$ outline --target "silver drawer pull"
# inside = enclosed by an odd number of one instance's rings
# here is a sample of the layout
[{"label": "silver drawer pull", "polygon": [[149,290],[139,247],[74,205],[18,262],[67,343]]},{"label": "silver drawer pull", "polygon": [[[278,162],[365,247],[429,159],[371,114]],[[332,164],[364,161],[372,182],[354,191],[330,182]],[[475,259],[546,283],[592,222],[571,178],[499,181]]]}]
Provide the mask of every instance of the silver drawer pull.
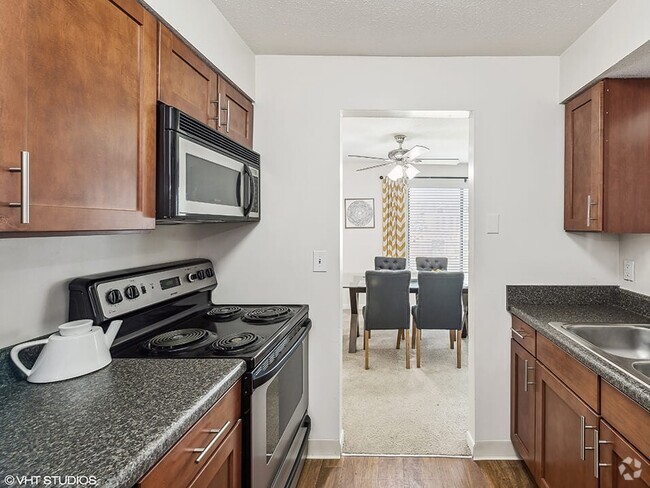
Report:
[{"label": "silver drawer pull", "polygon": [[598,448],[592,447],[587,447],[585,444],[585,429],[596,429],[596,426],[586,425],[586,419],[584,416],[580,416],[580,451],[580,457],[583,462],[585,459],[587,449],[588,450],[595,450]]},{"label": "silver drawer pull", "polygon": [[200,453],[200,455],[196,458],[195,463],[200,463],[208,453],[216,444],[219,440],[227,431],[231,423],[230,421],[227,421],[221,429],[212,429],[208,432],[217,434],[215,436],[209,443],[205,448],[193,448],[191,452]]},{"label": "silver drawer pull", "polygon": [[593,220],[597,220],[597,218],[592,218],[591,215],[591,207],[599,204],[596,203],[598,202],[593,202],[590,194],[587,197],[587,227],[590,227],[592,219]]},{"label": "silver drawer pull", "polygon": [[523,339],[528,336],[521,333],[524,331],[519,331],[513,328],[511,328],[512,333],[514,334],[518,337],[523,340]]},{"label": "silver drawer pull", "polygon": [[226,109],[226,132],[229,133],[230,131],[230,100],[227,100]]},{"label": "silver drawer pull", "polygon": [[21,151],[21,166],[8,168],[10,172],[21,172],[21,202],[16,202],[8,203],[10,207],[21,207],[21,224],[29,224],[30,220],[29,205],[30,207],[30,155],[28,151]]}]

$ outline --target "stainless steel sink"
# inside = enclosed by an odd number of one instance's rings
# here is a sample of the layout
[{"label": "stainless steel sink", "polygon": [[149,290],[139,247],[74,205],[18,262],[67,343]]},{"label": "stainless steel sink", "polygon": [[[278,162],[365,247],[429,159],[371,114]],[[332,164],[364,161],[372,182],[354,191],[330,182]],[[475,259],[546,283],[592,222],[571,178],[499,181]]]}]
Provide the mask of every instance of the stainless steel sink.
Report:
[{"label": "stainless steel sink", "polygon": [[637,362],[633,363],[632,367],[636,370],[650,379],[650,361],[646,361],[644,362]]},{"label": "stainless steel sink", "polygon": [[642,383],[650,386],[650,324],[587,324],[552,322],[549,325],[569,338],[578,343]]},{"label": "stainless steel sink", "polygon": [[638,325],[564,325],[565,329],[597,347],[611,354],[626,358],[641,360],[646,360],[650,359],[650,327]]}]

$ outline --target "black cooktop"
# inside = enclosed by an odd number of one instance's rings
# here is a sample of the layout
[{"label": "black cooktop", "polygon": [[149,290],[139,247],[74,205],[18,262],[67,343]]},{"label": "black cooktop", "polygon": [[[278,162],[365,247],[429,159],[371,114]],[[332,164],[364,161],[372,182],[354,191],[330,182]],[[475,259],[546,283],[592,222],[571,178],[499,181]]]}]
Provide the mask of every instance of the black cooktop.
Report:
[{"label": "black cooktop", "polygon": [[218,357],[239,358],[247,361],[249,368],[254,368],[281,339],[307,318],[308,306],[304,305],[215,305],[209,304],[197,310],[190,316],[149,332],[145,335],[130,340],[111,352],[115,358],[143,358],[147,357],[166,358],[213,358]]}]

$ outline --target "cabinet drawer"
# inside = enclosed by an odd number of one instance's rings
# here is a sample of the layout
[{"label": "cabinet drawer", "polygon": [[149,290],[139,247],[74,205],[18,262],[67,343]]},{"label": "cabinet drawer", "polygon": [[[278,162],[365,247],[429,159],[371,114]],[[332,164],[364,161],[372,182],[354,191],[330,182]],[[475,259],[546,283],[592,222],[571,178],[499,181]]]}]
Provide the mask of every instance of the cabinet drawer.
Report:
[{"label": "cabinet drawer", "polygon": [[603,380],[601,380],[601,413],[603,418],[619,432],[645,456],[650,458],[650,413],[635,402]]},{"label": "cabinet drawer", "polygon": [[535,357],[536,352],[536,331],[529,325],[524,322],[516,316],[512,316],[511,337]]},{"label": "cabinet drawer", "polygon": [[222,488],[240,488],[242,469],[241,463],[242,443],[242,422],[240,419],[235,426],[217,449],[198,476],[194,480],[188,488],[209,488],[213,487]]},{"label": "cabinet drawer", "polygon": [[537,338],[537,359],[575,393],[588,405],[597,412],[599,412],[599,377],[593,372],[580,363],[540,334]]},{"label": "cabinet drawer", "polygon": [[[187,486],[204,468],[227,435],[236,425],[241,413],[241,382],[237,382],[170,450],[143,478],[138,485],[141,488],[157,488],[163,486],[175,486],[182,487]],[[209,446],[209,451],[197,462],[202,453],[193,450],[199,448],[203,449]]]}]

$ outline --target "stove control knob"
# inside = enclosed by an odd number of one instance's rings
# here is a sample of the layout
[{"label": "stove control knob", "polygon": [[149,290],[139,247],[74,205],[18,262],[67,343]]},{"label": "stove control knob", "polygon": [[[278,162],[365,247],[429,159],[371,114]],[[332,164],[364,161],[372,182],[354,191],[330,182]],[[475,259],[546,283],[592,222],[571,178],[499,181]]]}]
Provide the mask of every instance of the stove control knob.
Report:
[{"label": "stove control knob", "polygon": [[190,283],[196,281],[197,279],[197,274],[195,273],[190,273],[187,275],[187,279]]},{"label": "stove control knob", "polygon": [[207,268],[205,271],[206,276],[209,278],[215,275],[212,268]]},{"label": "stove control knob", "polygon": [[137,298],[140,294],[137,287],[134,285],[130,285],[125,288],[124,293],[127,299],[133,300],[133,299]]},{"label": "stove control knob", "polygon": [[197,272],[197,276],[199,280],[201,280],[205,279],[206,275],[204,270],[200,270]]},{"label": "stove control knob", "polygon": [[108,291],[106,295],[106,299],[108,303],[113,305],[119,303],[123,301],[122,295],[119,290],[115,289],[112,289]]}]

